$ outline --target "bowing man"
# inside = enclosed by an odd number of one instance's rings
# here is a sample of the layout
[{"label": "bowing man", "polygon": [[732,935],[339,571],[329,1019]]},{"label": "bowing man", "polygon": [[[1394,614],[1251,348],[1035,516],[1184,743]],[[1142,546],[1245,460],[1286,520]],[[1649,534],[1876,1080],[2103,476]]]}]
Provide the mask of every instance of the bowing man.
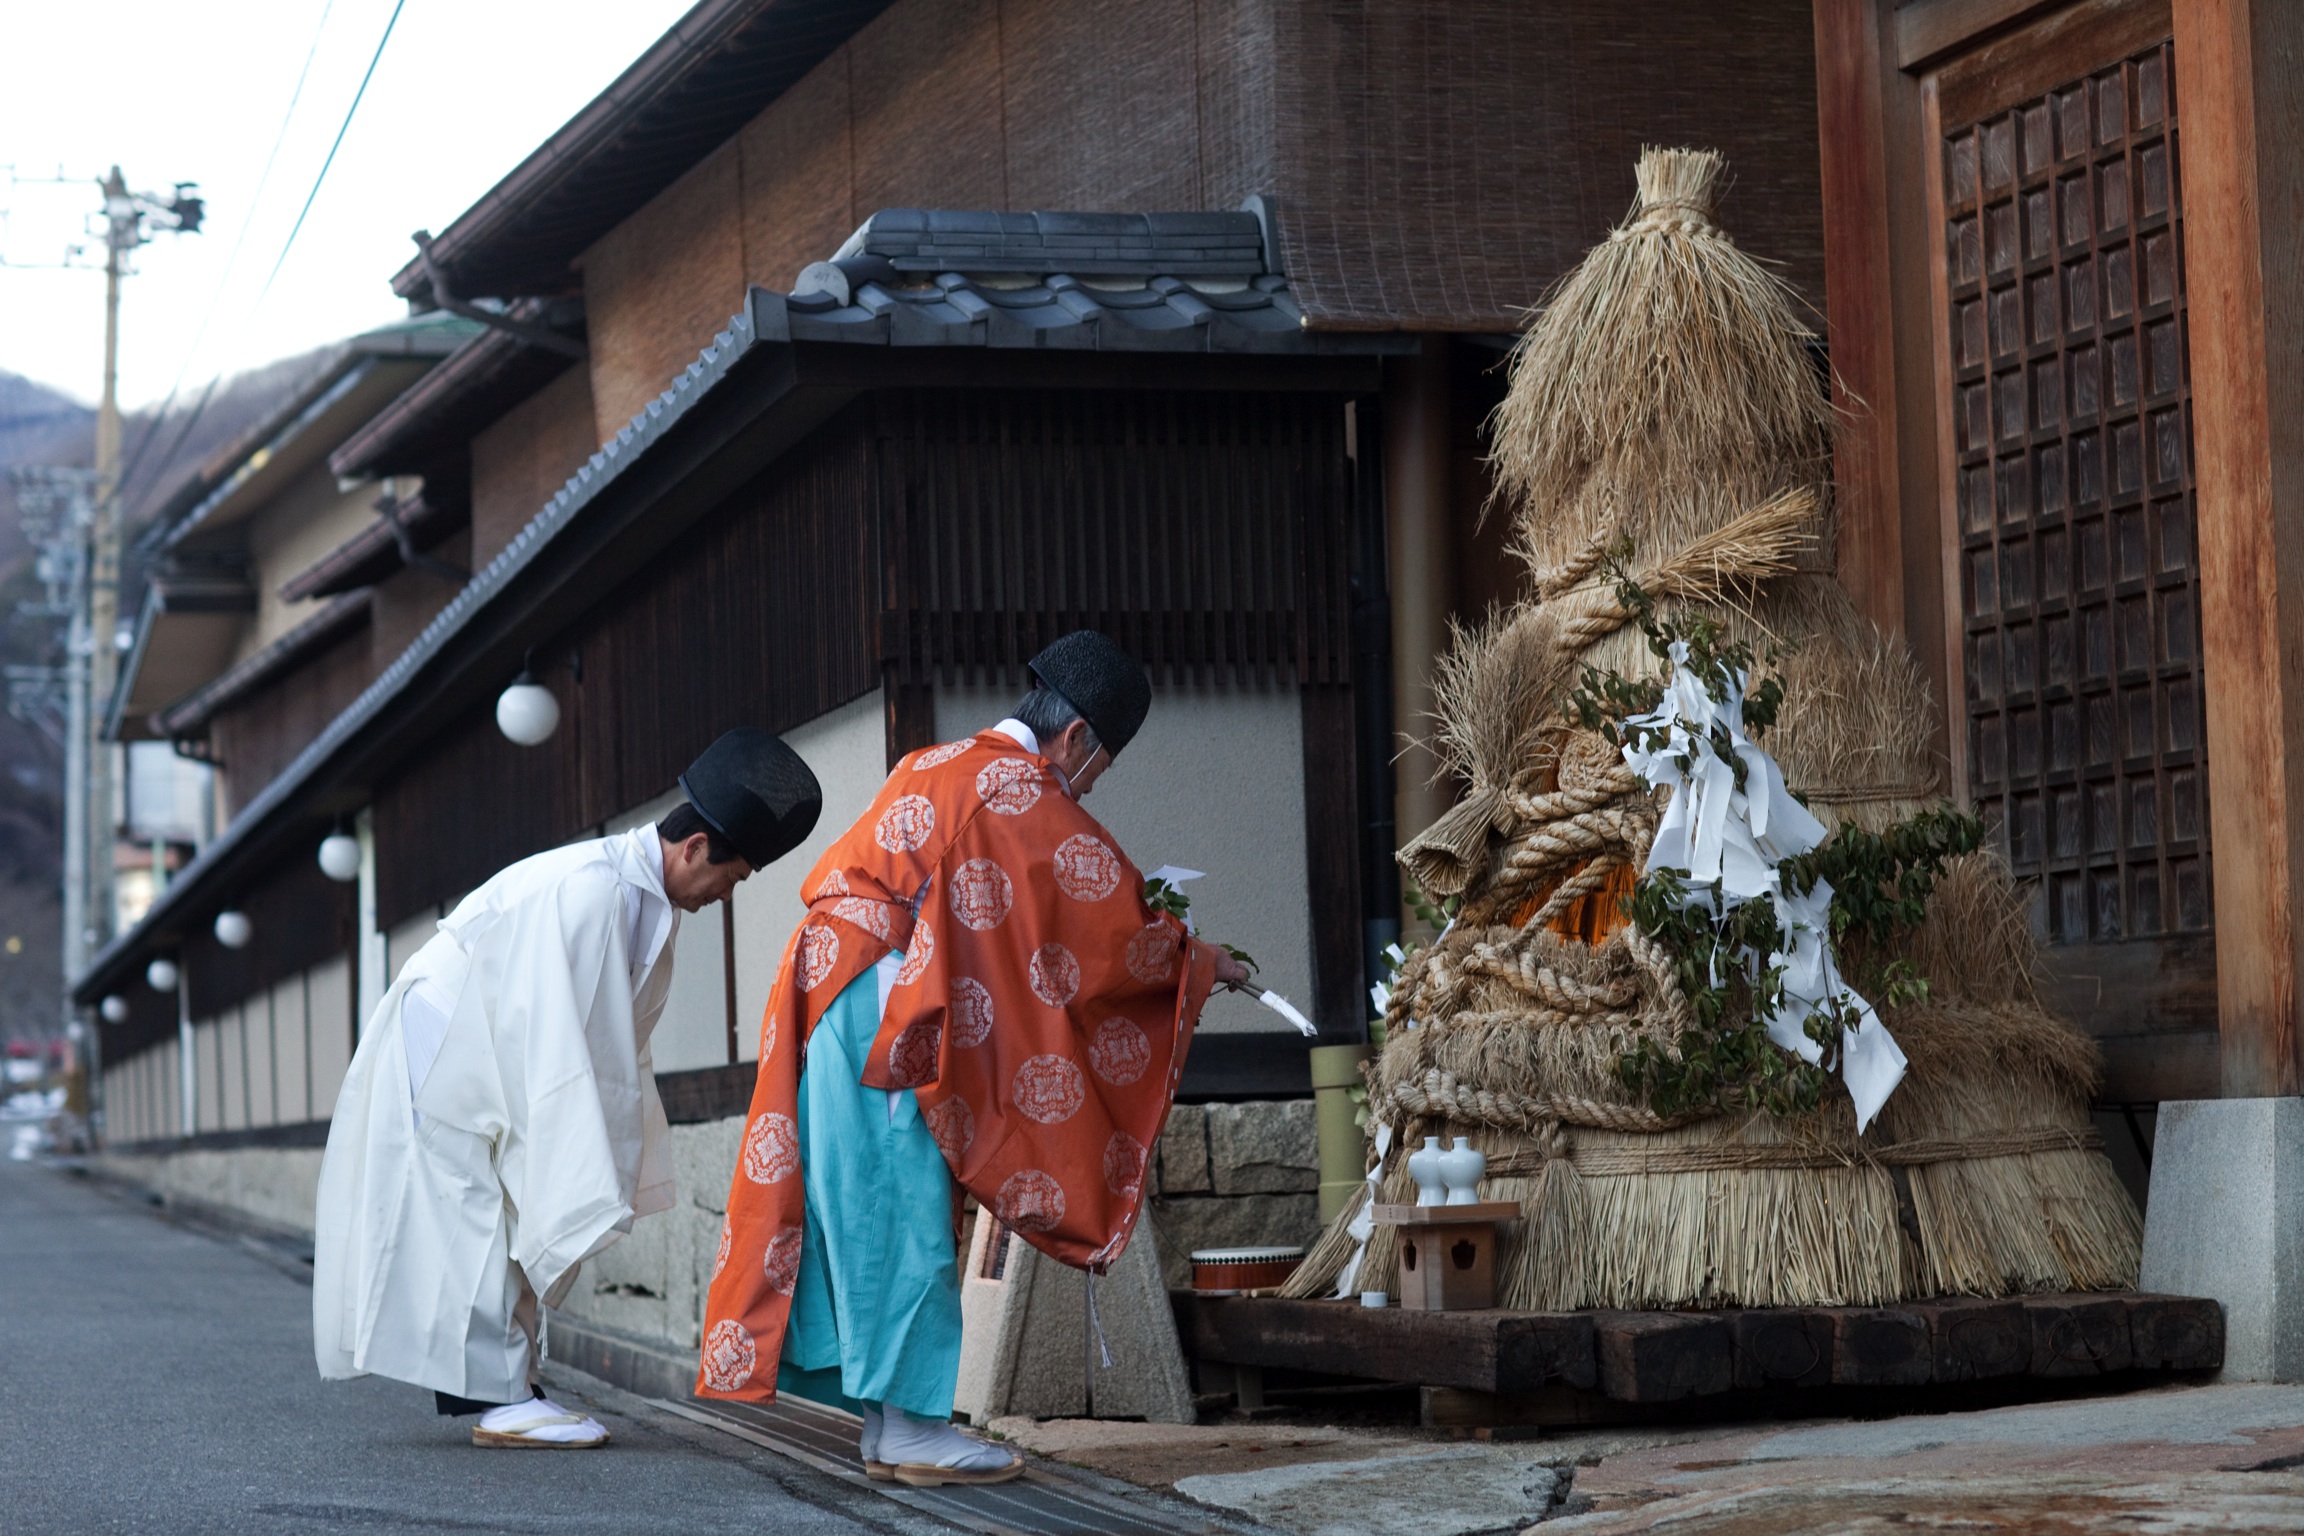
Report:
[{"label": "bowing man", "polygon": [[479,1415],[472,1441],[482,1447],[594,1448],[609,1438],[597,1420],[562,1409],[533,1386],[539,1305],[558,1305],[583,1263],[675,1197],[666,1120],[654,1082],[648,1039],[668,996],[680,917],[727,897],[738,883],[796,847],[815,824],[822,800],[817,780],[799,756],[768,731],[739,728],[719,738],[678,781],[688,800],[654,825],[541,853],[506,868],[461,902],[403,968],[367,1024],[337,1101],[317,1193],[313,1304],[317,1364],[324,1379],[377,1374],[433,1389],[442,1415]]},{"label": "bowing man", "polygon": [[699,1395],[766,1401],[781,1387],[863,1405],[862,1457],[873,1476],[918,1486],[1006,1480],[1022,1470],[1009,1452],[966,1436],[949,1423],[959,1364],[961,1311],[955,1239],[956,1184],[1042,1252],[1095,1273],[1119,1257],[1140,1212],[1146,1159],[1167,1114],[1193,1026],[1213,983],[1245,980],[1235,961],[1143,902],[1142,877],[1081,802],[1146,719],[1151,690],[1143,669],[1103,634],[1081,630],[1056,641],[1030,662],[1035,685],[1012,716],[970,738],[915,752],[900,762],[868,811],[803,880],[809,911],[786,952],[763,1022],[759,1075],[707,1306]]}]

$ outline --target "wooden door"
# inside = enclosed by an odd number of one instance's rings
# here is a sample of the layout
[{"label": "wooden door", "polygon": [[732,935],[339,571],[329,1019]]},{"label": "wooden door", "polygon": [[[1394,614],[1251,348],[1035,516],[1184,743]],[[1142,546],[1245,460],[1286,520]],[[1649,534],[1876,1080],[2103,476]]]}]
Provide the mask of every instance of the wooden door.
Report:
[{"label": "wooden door", "polygon": [[1954,778],[2030,891],[2053,1004],[2104,1040],[2110,1100],[2162,1099],[2216,1091],[2215,983],[2178,126],[2167,4],[2081,4],[1939,66],[1923,83],[1932,220],[1942,251],[1934,276],[1945,586]]}]

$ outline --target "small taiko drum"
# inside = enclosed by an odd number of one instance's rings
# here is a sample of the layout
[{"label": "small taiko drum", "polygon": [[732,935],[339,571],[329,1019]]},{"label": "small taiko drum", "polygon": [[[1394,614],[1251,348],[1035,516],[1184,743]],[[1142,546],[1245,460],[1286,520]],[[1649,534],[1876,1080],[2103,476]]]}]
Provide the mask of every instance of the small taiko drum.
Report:
[{"label": "small taiko drum", "polygon": [[1304,1258],[1306,1250],[1301,1246],[1249,1246],[1197,1250],[1190,1253],[1194,1291],[1205,1294],[1229,1294],[1278,1286],[1285,1282]]}]

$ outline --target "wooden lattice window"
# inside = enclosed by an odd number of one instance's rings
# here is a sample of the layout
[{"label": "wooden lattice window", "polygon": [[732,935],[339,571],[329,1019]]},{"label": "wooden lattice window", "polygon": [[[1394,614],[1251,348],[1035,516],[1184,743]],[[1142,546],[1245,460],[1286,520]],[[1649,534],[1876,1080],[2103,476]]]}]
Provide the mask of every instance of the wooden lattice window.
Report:
[{"label": "wooden lattice window", "polygon": [[2096,943],[2209,929],[2211,908],[2195,522],[2175,104],[2169,45],[2163,44],[1944,135],[1944,194],[1969,790],[2020,877],[2033,881],[2035,927],[2051,943]]}]

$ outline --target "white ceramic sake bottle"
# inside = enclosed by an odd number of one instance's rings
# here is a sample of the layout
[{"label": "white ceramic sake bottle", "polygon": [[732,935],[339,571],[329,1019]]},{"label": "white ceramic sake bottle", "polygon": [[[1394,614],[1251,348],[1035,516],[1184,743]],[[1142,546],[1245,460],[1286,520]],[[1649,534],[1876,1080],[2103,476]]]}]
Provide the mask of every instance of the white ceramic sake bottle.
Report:
[{"label": "white ceramic sake bottle", "polygon": [[1478,1186],[1486,1171],[1486,1157],[1465,1137],[1455,1137],[1452,1148],[1442,1153],[1439,1159],[1439,1173],[1447,1192],[1445,1203],[1451,1205],[1477,1204],[1479,1200]]},{"label": "white ceramic sake bottle", "polygon": [[1421,1206],[1438,1206],[1446,1203],[1447,1191],[1441,1172],[1442,1160],[1447,1156],[1439,1136],[1426,1136],[1421,1149],[1411,1154],[1408,1160],[1409,1171],[1418,1188],[1417,1204]]}]

